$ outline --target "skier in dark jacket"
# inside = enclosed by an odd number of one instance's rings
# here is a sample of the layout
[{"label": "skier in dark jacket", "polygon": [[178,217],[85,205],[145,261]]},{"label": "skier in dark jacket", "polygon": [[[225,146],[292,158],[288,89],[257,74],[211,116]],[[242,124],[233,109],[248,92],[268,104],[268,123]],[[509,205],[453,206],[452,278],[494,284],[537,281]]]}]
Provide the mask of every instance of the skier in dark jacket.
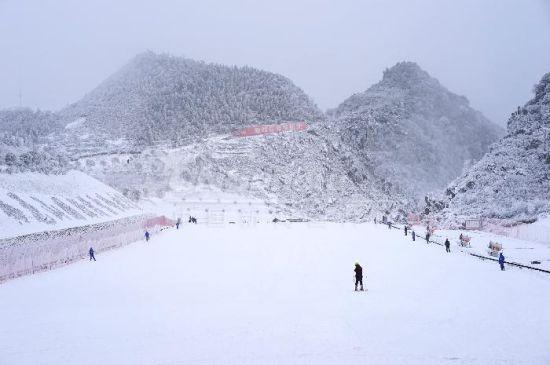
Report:
[{"label": "skier in dark jacket", "polygon": [[416,235],[414,229],[412,232],[412,240],[415,241]]},{"label": "skier in dark jacket", "polygon": [[501,270],[502,271],[506,270],[505,269],[504,265],[505,261],[505,258],[502,252],[500,252],[499,259],[498,259]]},{"label": "skier in dark jacket", "polygon": [[405,225],[404,229],[404,233],[406,237],[408,233],[408,226]]},{"label": "skier in dark jacket", "polygon": [[429,231],[427,232],[426,233],[426,243],[429,243],[430,235]]},{"label": "skier in dark jacket", "polygon": [[363,291],[363,278],[362,267],[358,264],[360,263],[356,262],[354,271],[355,273],[355,291],[359,290],[357,289],[359,283],[360,285],[360,290]]},{"label": "skier in dark jacket", "polygon": [[444,243],[446,250],[446,252],[450,252],[450,242],[448,238],[447,237]]},{"label": "skier in dark jacket", "polygon": [[92,247],[90,247],[89,252],[89,259],[91,262],[92,258],[95,262],[96,260],[94,253],[95,253],[95,252]]},{"label": "skier in dark jacket", "polygon": [[149,241],[150,235],[151,234],[147,231],[145,231],[145,237],[146,241]]}]

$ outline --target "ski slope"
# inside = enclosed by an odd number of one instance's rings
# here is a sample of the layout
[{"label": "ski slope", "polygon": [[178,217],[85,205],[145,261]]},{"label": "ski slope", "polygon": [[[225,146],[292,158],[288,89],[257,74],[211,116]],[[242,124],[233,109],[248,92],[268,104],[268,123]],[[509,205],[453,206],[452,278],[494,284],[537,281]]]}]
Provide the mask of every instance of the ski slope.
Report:
[{"label": "ski slope", "polygon": [[50,231],[95,224],[143,214],[142,210],[135,204],[117,191],[101,182],[79,171],[72,170],[65,174],[49,175],[33,172],[10,174],[2,174],[0,180],[0,239],[13,237],[37,232]]},{"label": "ski slope", "polygon": [[[399,231],[369,224],[295,224],[230,225],[215,227],[185,224],[180,230],[171,229],[154,236],[149,243],[141,242],[99,255],[96,262],[83,261],[57,270],[14,280],[0,286],[0,364],[113,364],[179,364],[550,364],[550,275],[511,268],[501,273],[497,264],[480,261],[459,252],[445,253],[442,247],[418,241],[413,243]],[[357,260],[363,265],[368,292],[353,292],[353,264]]]}]

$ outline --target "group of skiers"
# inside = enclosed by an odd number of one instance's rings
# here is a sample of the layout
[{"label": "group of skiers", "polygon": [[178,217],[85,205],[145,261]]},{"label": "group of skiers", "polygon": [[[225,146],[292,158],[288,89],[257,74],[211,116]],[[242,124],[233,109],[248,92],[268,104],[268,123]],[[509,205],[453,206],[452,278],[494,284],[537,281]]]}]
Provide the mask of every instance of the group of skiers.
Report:
[{"label": "group of skiers", "polygon": [[[502,252],[500,252],[498,261],[500,267],[503,272],[505,269],[504,262],[505,264],[505,258]],[[391,221],[389,221],[387,217],[383,215],[382,220],[382,224],[386,224],[390,230],[393,227]],[[426,243],[430,243],[431,234],[431,230],[428,225],[425,235],[425,239]],[[450,247],[450,242],[448,238],[446,238],[444,244],[446,252],[449,253],[451,252]],[[407,237],[410,229],[406,224],[404,227],[404,233]],[[416,234],[414,230],[413,229],[411,233],[412,241],[416,241]],[[374,221],[375,225],[379,222],[375,216]],[[462,233],[461,236],[462,239]]]},{"label": "group of skiers", "polygon": [[[358,286],[360,287],[359,291],[363,291],[363,270],[359,263],[356,261],[354,270],[355,274],[355,291],[358,291]],[[505,258],[502,252],[500,252],[498,261],[501,270],[504,271],[505,269]],[[388,220],[386,216],[382,216],[382,224],[386,224],[390,230],[392,227],[392,223]],[[430,243],[431,231],[429,226],[426,231],[425,237],[426,243]],[[447,254],[451,252],[450,247],[450,242],[447,237],[444,243]],[[408,235],[410,228],[405,224],[404,231],[405,236],[409,236]],[[412,241],[416,241],[416,234],[414,230],[411,231]],[[379,222],[375,216],[374,220],[374,224],[378,224]]]},{"label": "group of skiers", "polygon": [[[354,270],[355,276],[355,291],[364,291],[363,280],[363,269],[359,263],[360,262],[356,262]],[[501,251],[498,260],[501,270],[504,271],[505,269],[504,264],[506,259]],[[90,261],[96,261],[94,248],[91,246],[88,252]],[[444,245],[446,249],[446,252],[450,252],[450,242],[448,238],[445,239]],[[144,234],[146,242],[148,242],[150,238],[150,234],[147,229]],[[196,223],[196,218],[189,216],[189,223]],[[390,229],[392,228],[391,222],[390,222],[383,218],[383,222],[387,224]],[[429,243],[430,234],[428,229],[426,233],[426,242]],[[404,231],[405,236],[409,235],[408,234],[409,228],[405,224]],[[413,242],[415,241],[416,235],[414,229],[411,234]],[[181,224],[181,219],[178,218],[176,225],[176,229],[179,229],[179,225]],[[375,224],[377,223],[376,217],[374,220]]]},{"label": "group of skiers", "polygon": [[[95,254],[93,247],[90,247],[88,252],[90,261],[96,261]],[[147,243],[150,239],[151,235],[149,231],[145,229],[144,236],[145,240]],[[196,224],[197,222],[196,218],[191,216],[189,218],[189,222],[192,223]],[[181,218],[178,218],[175,225],[177,230],[181,224]]]}]

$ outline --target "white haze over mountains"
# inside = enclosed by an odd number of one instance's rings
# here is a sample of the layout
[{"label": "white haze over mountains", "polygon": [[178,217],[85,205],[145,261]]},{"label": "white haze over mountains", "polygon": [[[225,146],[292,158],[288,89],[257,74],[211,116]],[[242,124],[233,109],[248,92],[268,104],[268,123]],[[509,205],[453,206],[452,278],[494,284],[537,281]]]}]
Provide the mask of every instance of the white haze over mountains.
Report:
[{"label": "white haze over mountains", "polygon": [[[146,52],[140,54],[79,101],[56,113],[33,113],[25,110],[0,112],[0,167],[8,173],[24,171],[51,172],[77,168],[106,183],[132,199],[139,200],[172,195],[183,187],[212,186],[222,191],[271,202],[279,209],[293,210],[308,217],[335,220],[364,219],[385,210],[404,213],[427,192],[443,188],[461,173],[466,165],[478,159],[501,134],[501,130],[469,106],[466,98],[452,93],[413,62],[400,63],[385,71],[382,81],[360,94],[353,95],[328,115],[323,114],[302,90],[286,77],[248,67],[238,68],[199,62],[188,59]],[[280,123],[287,121],[305,121],[310,124],[307,131],[243,138],[231,138],[230,131],[252,124]],[[62,153],[71,159],[67,162],[54,153]],[[51,130],[44,130],[44,124],[51,124]]]},{"label": "white haze over mountains", "polygon": [[[432,1],[353,4],[325,1],[294,4],[218,3],[210,1],[198,3],[162,2],[152,5],[97,2],[76,6],[63,1],[52,3],[6,1],[0,4],[0,39],[6,42],[0,62],[0,105],[14,105],[13,90],[21,91],[18,102],[51,107],[54,113],[19,108],[0,111],[0,170],[6,173],[32,172],[62,174],[76,167],[137,200],[174,193],[174,186],[205,185],[267,201],[308,216],[332,219],[365,219],[377,210],[404,213],[428,192],[441,191],[482,156],[503,133],[477,110],[505,116],[526,98],[515,98],[531,91],[533,81],[546,71],[550,60],[549,47],[541,47],[550,37],[545,4],[534,1],[519,7],[510,1],[484,2],[463,1],[460,5]],[[226,139],[228,132],[248,125],[306,120],[310,125],[309,131],[239,140]],[[430,75],[413,62],[396,62],[404,60],[417,61]],[[383,80],[376,84],[385,68]]]},{"label": "white haze over mountains", "polygon": [[258,2],[247,0],[230,1],[185,1],[165,0],[150,2],[96,0],[88,2],[74,1],[2,0],[0,4],[0,108],[18,106],[20,90],[23,105],[48,110],[57,110],[79,99],[137,54],[147,49],[222,64],[248,65],[287,76],[312,97],[321,109],[334,108],[349,95],[364,90],[379,80],[379,75],[387,67],[403,60],[415,61],[457,94],[466,95],[473,106],[496,123],[503,125],[510,109],[527,101],[531,89],[550,63],[550,20],[550,3],[546,0],[517,1],[513,0],[417,1],[400,0],[384,1],[320,0]]}]

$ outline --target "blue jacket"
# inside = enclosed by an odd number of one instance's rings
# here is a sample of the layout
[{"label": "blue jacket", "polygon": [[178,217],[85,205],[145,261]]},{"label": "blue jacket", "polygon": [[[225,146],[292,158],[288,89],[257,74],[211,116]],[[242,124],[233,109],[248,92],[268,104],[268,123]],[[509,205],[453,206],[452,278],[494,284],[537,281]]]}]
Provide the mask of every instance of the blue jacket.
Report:
[{"label": "blue jacket", "polygon": [[499,264],[501,264],[501,265],[505,262],[505,258],[503,254],[501,253],[499,256]]}]

